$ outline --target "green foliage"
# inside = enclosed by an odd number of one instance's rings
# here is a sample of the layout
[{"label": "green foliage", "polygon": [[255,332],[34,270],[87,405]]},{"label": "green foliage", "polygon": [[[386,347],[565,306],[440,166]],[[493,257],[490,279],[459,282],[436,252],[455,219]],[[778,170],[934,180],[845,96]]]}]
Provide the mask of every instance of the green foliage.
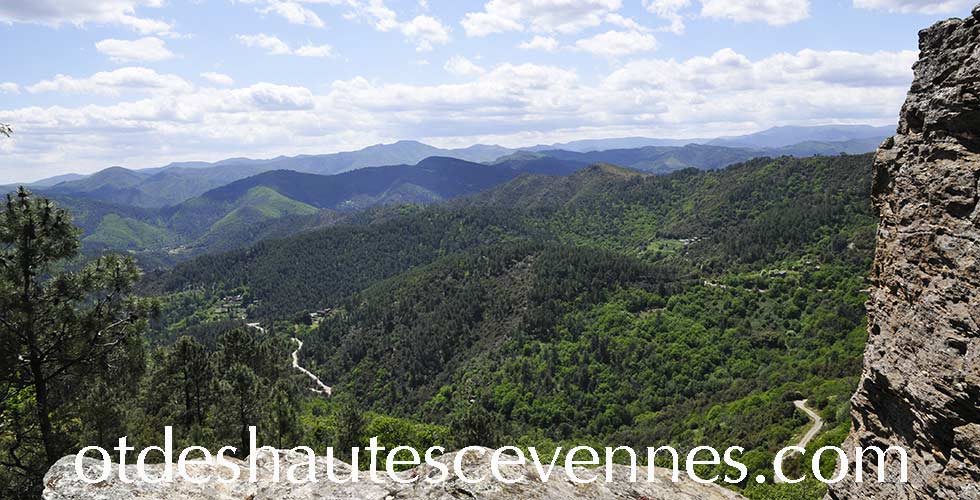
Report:
[{"label": "green foliage", "polygon": [[124,218],[116,213],[106,214],[95,229],[83,239],[84,243],[99,245],[119,249],[135,249],[164,247],[177,241],[177,236],[167,230],[139,220]]},{"label": "green foliage", "polygon": [[[66,263],[78,256],[78,231],[65,211],[21,188],[14,196],[8,195],[0,222],[0,384],[0,496],[14,496],[26,491],[35,492],[46,469],[76,444],[80,434],[102,443],[118,429],[109,416],[118,415],[143,366],[141,333],[156,305],[151,301],[132,297],[132,289],[141,272],[130,258],[107,254],[74,271],[65,271]],[[95,416],[78,424],[78,414]]]}]

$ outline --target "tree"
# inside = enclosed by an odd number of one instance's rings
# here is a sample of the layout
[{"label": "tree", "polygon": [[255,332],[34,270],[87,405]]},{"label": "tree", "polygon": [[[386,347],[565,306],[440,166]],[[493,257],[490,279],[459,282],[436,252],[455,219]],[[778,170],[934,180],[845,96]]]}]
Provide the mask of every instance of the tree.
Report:
[{"label": "tree", "polygon": [[146,327],[146,320],[156,309],[154,301],[132,297],[132,289],[141,272],[131,258],[115,255],[103,256],[81,267],[70,261],[79,255],[79,233],[67,212],[54,206],[49,200],[37,198],[21,187],[13,196],[7,195],[5,210],[0,215],[0,361],[0,415],[15,415],[16,425],[6,426],[6,417],[0,423],[12,436],[12,442],[3,441],[4,458],[0,465],[11,467],[36,478],[74,444],[58,423],[71,410],[59,411],[81,401],[86,388],[99,380],[118,381],[117,367],[130,365],[127,359],[140,356],[140,334]]},{"label": "tree", "polygon": [[214,371],[210,357],[205,347],[190,336],[181,336],[170,350],[166,358],[166,370],[170,376],[174,378],[175,385],[179,387],[181,398],[183,403],[182,418],[186,428],[190,429],[193,425],[203,425],[209,400],[211,396],[210,392]]},{"label": "tree", "polygon": [[355,400],[349,399],[346,401],[342,402],[339,408],[336,419],[337,431],[336,437],[339,456],[345,459],[349,459],[353,448],[361,445],[362,438],[366,425],[365,415]]},{"label": "tree", "polygon": [[260,386],[261,382],[252,369],[242,363],[236,363],[229,368],[220,383],[222,399],[220,403],[219,410],[227,423],[227,428],[237,428],[240,445],[238,455],[244,457],[250,453],[249,426],[258,426],[264,404],[262,391]]},{"label": "tree", "polygon": [[464,408],[456,411],[450,417],[450,431],[454,441],[454,445],[458,450],[470,446],[494,447],[496,443],[496,427],[493,416],[481,405],[475,402],[469,404]]}]

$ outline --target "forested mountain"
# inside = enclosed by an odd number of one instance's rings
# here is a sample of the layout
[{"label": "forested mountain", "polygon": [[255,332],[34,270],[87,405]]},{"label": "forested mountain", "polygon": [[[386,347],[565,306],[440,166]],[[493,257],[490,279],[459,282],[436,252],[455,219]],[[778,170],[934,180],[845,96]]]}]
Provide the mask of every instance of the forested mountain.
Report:
[{"label": "forested mountain", "polygon": [[[864,334],[865,275],[870,266],[875,221],[869,206],[869,155],[805,158],[760,158],[709,172],[689,168],[664,176],[606,164],[591,165],[563,177],[520,173],[521,165],[491,167],[436,157],[414,167],[375,168],[329,178],[277,171],[194,198],[196,212],[182,223],[225,240],[287,235],[226,253],[204,255],[166,270],[149,271],[137,290],[154,298],[138,316],[150,321],[149,334],[133,344],[131,377],[101,374],[76,397],[59,396],[93,417],[74,424],[68,412],[53,411],[56,435],[66,443],[105,443],[106,436],[129,435],[138,446],[158,442],[162,425],[175,425],[177,442],[214,445],[246,439],[238,430],[258,423],[263,442],[277,445],[350,446],[377,434],[386,443],[450,446],[515,444],[543,448],[583,444],[672,445],[684,451],[695,445],[743,445],[750,474],[768,474],[774,450],[790,444],[806,423],[790,401],[806,398],[821,412],[828,429],[810,445],[839,444],[848,427],[847,402],[858,377]],[[163,244],[177,232],[155,232],[182,210],[113,209],[113,205],[83,199],[76,217],[102,243],[139,237]],[[338,210],[353,196],[387,199],[385,192],[421,192],[471,195],[440,204],[382,204],[345,214]],[[735,486],[752,499],[818,499],[825,490],[820,484],[761,485],[751,481]],[[302,364],[333,387],[336,401],[311,397],[289,364],[290,336],[304,341]],[[358,184],[363,175],[389,182],[388,190],[357,194],[380,180]],[[22,445],[5,436],[0,445],[17,454]]]},{"label": "forested mountain", "polygon": [[[869,155],[806,158],[757,159],[710,173],[689,169],[660,177],[602,163],[564,177],[524,175],[482,193],[438,206],[378,207],[344,219],[343,224],[279,240],[266,240],[249,249],[201,257],[149,277],[144,291],[162,295],[165,306],[158,339],[190,333],[212,343],[220,321],[248,319],[303,338],[306,363],[337,391],[383,414],[449,426],[479,424],[480,444],[511,443],[544,446],[577,443],[691,446],[741,444],[751,473],[768,473],[773,451],[787,444],[806,422],[789,401],[806,397],[820,410],[828,429],[813,445],[838,444],[847,430],[847,399],[859,374],[864,335],[865,275],[870,265],[875,221],[869,206]],[[816,484],[761,486],[742,484],[750,498],[819,498],[824,490]]]},{"label": "forested mountain", "polygon": [[265,168],[249,165],[226,165],[201,169],[179,168],[169,168],[155,171],[131,170],[119,167],[112,167],[80,179],[62,182],[49,187],[42,187],[40,191],[53,195],[61,195],[84,198],[116,204],[153,208],[174,205],[224,184],[262,172]]},{"label": "forested mountain", "polygon": [[361,168],[389,165],[412,165],[430,157],[446,157],[479,163],[505,164],[523,172],[565,175],[587,164],[605,162],[656,173],[667,173],[688,167],[711,170],[756,157],[831,155],[844,153],[858,154],[872,151],[888,133],[888,127],[853,126],[823,126],[819,127],[779,127],[746,136],[689,140],[634,138],[587,140],[547,146],[536,146],[519,150],[490,145],[477,145],[460,149],[441,149],[415,141],[407,141],[371,146],[357,151],[320,155],[304,155],[266,159],[231,158],[217,162],[179,162],[162,167],[137,170],[112,167],[88,176],[69,174],[39,181],[34,187],[52,195],[83,197],[108,203],[146,207],[172,206],[234,181],[268,171],[287,170],[324,175],[330,175]]},{"label": "forested mountain", "polygon": [[506,166],[489,166],[446,157],[428,157],[414,166],[404,165],[366,168],[332,176],[326,176],[287,171],[268,172],[235,182],[203,194],[201,198],[215,202],[224,202],[238,198],[245,192],[257,186],[270,188],[289,198],[321,208],[341,209],[357,209],[376,204],[411,203],[442,200],[487,189],[516,177],[517,172]]},{"label": "forested mountain", "polygon": [[[331,301],[358,288],[341,277],[353,271],[343,266],[354,264],[369,282],[433,260],[446,253],[517,238],[599,247],[653,260],[682,255],[697,260],[698,269],[710,273],[773,262],[801,254],[865,263],[871,218],[867,204],[866,163],[871,159],[866,156],[760,159],[716,172],[701,172],[691,169],[666,176],[650,176],[612,166],[593,166],[564,179],[541,176],[523,176],[490,191],[445,207],[388,209],[365,213],[347,224],[277,241],[265,241],[249,249],[196,259],[180,265],[156,282],[157,289],[173,291],[216,282],[228,290],[243,286],[264,303],[256,315],[284,316],[329,306]],[[385,263],[368,266],[356,258],[359,254]]]},{"label": "forested mountain", "polygon": [[522,152],[502,158],[497,161],[505,161],[549,158],[574,165],[580,165],[603,162],[653,173],[668,173],[686,168],[696,168],[702,170],[714,170],[766,154],[755,150],[689,144],[681,147],[663,146],[652,146],[630,149],[615,149],[582,153],[562,150],[546,150],[533,153]]},{"label": "forested mountain", "polygon": [[[505,164],[485,165],[444,157],[430,157],[414,165],[365,168],[332,176],[286,171],[266,172],[230,183],[174,206],[154,209],[115,204],[82,196],[61,194],[70,190],[62,187],[52,197],[72,210],[83,233],[83,241],[90,249],[99,250],[105,248],[138,251],[147,264],[153,265],[201,253],[228,250],[253,243],[270,236],[285,236],[336,222],[343,214],[376,205],[433,203],[491,188],[520,175],[521,171]],[[126,188],[106,188],[106,176],[98,175],[78,181],[92,192],[121,192]],[[131,186],[145,181],[139,172],[123,170],[118,177],[129,179]],[[153,174],[153,178],[174,175],[172,170]]]},{"label": "forested mountain", "polygon": [[110,203],[150,207],[159,207],[175,205],[223,185],[267,171],[288,170],[325,175],[330,175],[361,168],[389,165],[413,165],[426,158],[438,156],[445,156],[473,162],[487,162],[513,152],[513,150],[497,146],[477,145],[461,149],[441,149],[414,141],[402,141],[393,144],[372,146],[358,151],[323,155],[305,155],[259,160],[235,158],[212,163],[204,162],[190,162],[174,163],[163,167],[137,170],[115,167],[108,168],[88,176],[77,176],[73,174],[63,177],[48,179],[38,185],[45,193],[87,198]]}]

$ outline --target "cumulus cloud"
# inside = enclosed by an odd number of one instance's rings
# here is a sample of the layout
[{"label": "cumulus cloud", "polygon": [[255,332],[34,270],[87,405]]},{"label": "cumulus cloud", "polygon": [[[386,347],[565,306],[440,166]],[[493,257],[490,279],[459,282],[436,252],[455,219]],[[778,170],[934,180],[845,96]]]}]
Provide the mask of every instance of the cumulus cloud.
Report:
[{"label": "cumulus cloud", "polygon": [[264,50],[270,54],[277,55],[292,54],[293,50],[284,42],[277,37],[261,33],[253,35],[234,35],[238,42],[247,47],[257,47]]},{"label": "cumulus cloud", "polygon": [[683,16],[680,12],[691,4],[690,0],[643,0],[644,7],[650,12],[668,21],[670,24],[660,29],[661,31],[665,31],[677,34],[683,34],[686,29]]},{"label": "cumulus cloud", "polygon": [[432,50],[433,45],[446,44],[450,41],[449,29],[438,20],[430,16],[420,15],[405,23],[399,24],[399,29],[407,38],[415,43],[418,51],[422,52]]},{"label": "cumulus cloud", "polygon": [[484,5],[484,11],[467,13],[463,19],[462,24],[468,36],[485,36],[497,32],[530,30],[536,32],[576,33],[584,29],[600,25],[607,15],[622,8],[622,0],[537,0],[533,1],[519,0],[491,0]]},{"label": "cumulus cloud", "polygon": [[809,17],[810,0],[701,0],[702,5],[701,14],[706,17],[727,19],[737,22],[764,22],[771,25],[778,26],[794,23]]},{"label": "cumulus cloud", "polygon": [[[71,160],[71,165],[92,170],[107,165],[152,166],[183,159],[311,153],[348,149],[401,138],[416,138],[444,145],[490,141],[512,146],[604,135],[688,136],[722,135],[777,124],[807,124],[832,122],[889,123],[901,105],[912,76],[913,51],[868,53],[806,50],[753,59],[728,48],[707,56],[682,59],[653,58],[630,61],[593,81],[559,65],[509,64],[465,70],[456,84],[414,85],[357,77],[336,81],[320,93],[301,87],[262,83],[241,88],[194,87],[143,68],[94,75],[87,78],[58,77],[29,87],[28,91],[95,91],[109,87],[134,98],[107,105],[30,107],[0,111],[0,122],[17,124],[19,141],[0,160],[0,168],[41,168]],[[466,68],[461,59],[448,67]]]},{"label": "cumulus cloud", "polygon": [[252,35],[236,35],[236,39],[242,44],[249,47],[254,47],[264,49],[268,54],[275,55],[292,55],[304,57],[327,57],[332,55],[333,51],[331,46],[326,44],[320,45],[307,44],[294,49],[288,44],[277,37],[261,33]]},{"label": "cumulus cloud", "polygon": [[450,28],[445,25],[437,18],[426,15],[419,15],[408,21],[400,21],[396,12],[385,5],[384,0],[327,0],[328,2],[341,1],[352,10],[345,16],[349,19],[360,19],[368,22],[377,30],[383,32],[396,31],[401,33],[414,44],[419,52],[431,51],[434,45],[447,44],[450,40]]},{"label": "cumulus cloud", "polygon": [[317,57],[319,58],[333,56],[333,50],[331,46],[326,44],[318,45],[306,44],[299,47],[293,51],[293,55],[304,57]]},{"label": "cumulus cloud", "polygon": [[548,37],[537,35],[531,39],[523,42],[518,45],[518,48],[526,50],[536,50],[553,51],[557,49],[559,45],[559,41],[552,37]]},{"label": "cumulus cloud", "polygon": [[187,81],[177,75],[167,74],[161,74],[151,69],[143,67],[125,67],[113,71],[96,73],[88,77],[80,78],[60,74],[49,80],[43,80],[26,88],[29,93],[57,92],[91,94],[118,95],[123,92],[130,91],[144,91],[177,93],[188,92],[194,88]]},{"label": "cumulus cloud", "polygon": [[975,4],[975,0],[854,0],[854,5],[856,8],[876,10],[884,10],[893,12],[910,13],[936,14],[940,13],[945,14],[959,12],[961,11],[966,12]]},{"label": "cumulus cloud", "polygon": [[260,33],[252,35],[236,35],[236,39],[242,44],[249,47],[255,47],[264,49],[267,53],[275,55],[283,55],[292,53],[292,49],[287,44],[277,37]]},{"label": "cumulus cloud", "polygon": [[613,31],[602,33],[589,38],[578,40],[575,45],[578,49],[596,55],[606,57],[619,57],[635,53],[652,51],[657,48],[657,40],[653,35],[634,31]]},{"label": "cumulus cloud", "polygon": [[16,94],[20,93],[20,88],[18,84],[10,82],[0,82],[0,93],[11,94]]},{"label": "cumulus cloud", "polygon": [[321,28],[326,25],[317,14],[308,8],[303,6],[300,2],[276,0],[268,0],[266,7],[258,9],[261,13],[273,13],[282,17],[292,24],[305,25]]},{"label": "cumulus cloud", "polygon": [[145,7],[162,7],[164,0],[108,0],[95,2],[86,0],[6,0],[0,3],[0,22],[11,22],[40,24],[50,26],[59,26],[66,24],[81,26],[92,24],[107,24],[122,25],[142,33],[163,33],[171,31],[171,25],[164,21],[138,16],[136,10]]},{"label": "cumulus cloud", "polygon": [[202,72],[200,76],[211,83],[224,86],[229,86],[234,84],[233,78],[228,75],[222,73],[214,72]]},{"label": "cumulus cloud", "polygon": [[98,42],[94,45],[98,51],[106,55],[114,62],[122,63],[138,61],[145,62],[155,62],[173,58],[174,54],[167,48],[164,41],[155,37],[146,37],[135,40],[106,39]]},{"label": "cumulus cloud", "polygon": [[484,74],[486,70],[463,56],[454,56],[448,60],[444,67],[448,71],[453,74],[458,76],[471,77]]}]

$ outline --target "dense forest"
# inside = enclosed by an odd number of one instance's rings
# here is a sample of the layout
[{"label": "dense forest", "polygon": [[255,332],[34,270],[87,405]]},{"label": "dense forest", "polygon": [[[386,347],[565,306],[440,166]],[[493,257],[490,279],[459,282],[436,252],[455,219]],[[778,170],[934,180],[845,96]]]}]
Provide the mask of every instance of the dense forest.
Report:
[{"label": "dense forest", "polygon": [[[144,303],[130,328],[143,332],[129,350],[112,352],[132,365],[130,377],[65,372],[89,392],[55,395],[68,405],[51,413],[56,446],[44,451],[38,427],[0,431],[0,473],[8,493],[38,487],[38,471],[56,455],[85,444],[109,442],[125,433],[136,447],[158,444],[164,425],[176,425],[178,442],[213,446],[241,443],[246,425],[260,425],[263,442],[277,446],[348,447],[376,434],[389,444],[462,446],[468,444],[552,447],[573,444],[744,446],[751,475],[769,472],[772,454],[799,435],[808,422],[791,401],[807,397],[828,424],[812,446],[842,441],[847,429],[848,399],[859,375],[865,336],[864,291],[873,248],[875,220],[869,204],[869,155],[832,157],[757,159],[710,173],[689,169],[660,177],[600,163],[565,177],[526,174],[482,193],[438,205],[386,205],[368,209],[303,234],[264,229],[271,238],[247,248],[198,257],[172,268],[132,276],[125,293]],[[753,482],[736,486],[752,499],[821,498],[820,485],[758,485]],[[3,422],[35,410],[36,384],[4,385]],[[289,367],[294,337],[303,340],[303,363],[334,388],[330,400],[307,390],[309,381]],[[50,269],[71,275],[79,263],[77,234],[69,234],[73,250],[53,256]]]}]

